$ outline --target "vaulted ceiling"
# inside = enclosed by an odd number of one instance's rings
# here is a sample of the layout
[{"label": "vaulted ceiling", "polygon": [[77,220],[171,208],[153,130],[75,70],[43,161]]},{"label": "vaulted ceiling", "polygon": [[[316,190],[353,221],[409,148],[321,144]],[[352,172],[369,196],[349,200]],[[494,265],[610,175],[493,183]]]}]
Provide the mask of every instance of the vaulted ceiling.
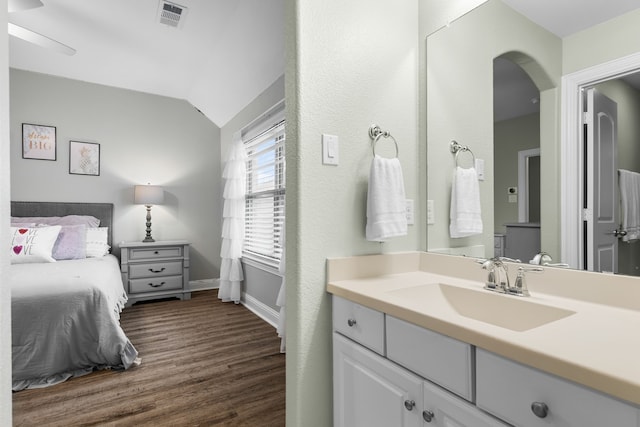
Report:
[{"label": "vaulted ceiling", "polygon": [[10,67],[187,100],[218,126],[224,125],[284,73],[284,0],[179,0],[175,2],[187,9],[182,12],[178,27],[159,23],[160,0],[41,0],[45,6],[9,13],[9,21],[46,36],[75,49],[77,54],[71,56],[37,46],[14,37],[10,37]]}]

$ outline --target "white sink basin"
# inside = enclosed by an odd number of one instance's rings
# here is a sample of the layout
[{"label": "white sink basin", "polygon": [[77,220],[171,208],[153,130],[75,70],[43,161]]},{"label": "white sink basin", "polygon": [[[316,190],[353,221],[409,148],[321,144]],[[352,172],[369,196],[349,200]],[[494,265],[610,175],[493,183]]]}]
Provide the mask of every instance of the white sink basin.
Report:
[{"label": "white sink basin", "polygon": [[446,304],[458,314],[465,317],[515,331],[522,332],[565,318],[576,312],[529,301],[526,298],[502,294],[482,289],[475,290],[463,287],[439,283],[435,283],[394,290],[388,293],[413,301],[428,301],[431,305],[439,300]]}]

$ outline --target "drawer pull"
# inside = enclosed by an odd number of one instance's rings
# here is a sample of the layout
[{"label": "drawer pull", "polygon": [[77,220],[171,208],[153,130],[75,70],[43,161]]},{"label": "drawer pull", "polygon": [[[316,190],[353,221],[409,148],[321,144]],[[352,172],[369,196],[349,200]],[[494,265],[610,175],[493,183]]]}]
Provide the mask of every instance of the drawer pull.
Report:
[{"label": "drawer pull", "polygon": [[549,409],[547,405],[543,402],[533,402],[531,405],[531,409],[534,414],[538,417],[541,418],[545,418],[548,414]]},{"label": "drawer pull", "polygon": [[424,410],[422,414],[423,418],[425,422],[430,423],[433,419],[435,416],[435,415],[432,411],[428,410]]},{"label": "drawer pull", "polygon": [[150,283],[148,285],[155,288],[158,287],[159,287],[163,286],[166,282],[163,281],[158,284]]},{"label": "drawer pull", "polygon": [[164,271],[165,269],[165,267],[160,268],[162,269],[156,270],[155,270],[151,268],[149,268],[149,271],[153,273],[160,273]]},{"label": "drawer pull", "polygon": [[355,326],[357,322],[356,323],[356,319],[351,319],[350,317],[347,322],[349,327],[351,327]]},{"label": "drawer pull", "polygon": [[413,400],[405,400],[404,404],[405,408],[409,411],[412,411],[415,406],[415,401]]}]

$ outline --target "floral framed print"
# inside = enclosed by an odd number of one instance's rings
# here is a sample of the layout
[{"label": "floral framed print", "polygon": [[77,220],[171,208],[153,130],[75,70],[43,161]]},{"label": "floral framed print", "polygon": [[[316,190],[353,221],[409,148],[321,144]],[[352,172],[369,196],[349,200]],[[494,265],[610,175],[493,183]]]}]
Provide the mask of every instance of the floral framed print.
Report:
[{"label": "floral framed print", "polygon": [[50,126],[22,123],[22,158],[26,159],[49,160],[54,161],[57,159],[56,140],[56,127]]},{"label": "floral framed print", "polygon": [[69,174],[87,175],[100,176],[100,144],[96,143],[75,141],[70,141],[69,150]]}]

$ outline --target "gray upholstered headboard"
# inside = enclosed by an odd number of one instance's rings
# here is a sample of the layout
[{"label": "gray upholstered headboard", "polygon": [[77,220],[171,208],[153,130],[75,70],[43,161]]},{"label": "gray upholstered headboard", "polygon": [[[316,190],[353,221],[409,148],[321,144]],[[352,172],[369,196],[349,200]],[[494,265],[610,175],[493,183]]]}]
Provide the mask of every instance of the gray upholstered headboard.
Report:
[{"label": "gray upholstered headboard", "polygon": [[112,236],[113,214],[114,205],[111,203],[85,203],[63,202],[53,202],[11,201],[11,216],[19,217],[34,216],[54,216],[77,215],[89,215],[100,219],[100,226],[105,227],[109,227],[108,232],[108,244],[112,246]]}]

